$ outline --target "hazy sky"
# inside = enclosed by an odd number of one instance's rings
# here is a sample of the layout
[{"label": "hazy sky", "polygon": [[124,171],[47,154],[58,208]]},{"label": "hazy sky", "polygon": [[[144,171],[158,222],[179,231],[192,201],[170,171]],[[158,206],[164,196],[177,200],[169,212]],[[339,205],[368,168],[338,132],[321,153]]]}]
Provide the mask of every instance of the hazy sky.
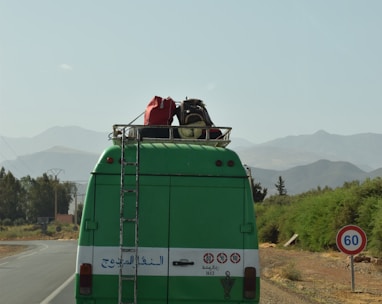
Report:
[{"label": "hazy sky", "polygon": [[170,96],[179,102],[187,96],[203,99],[216,126],[233,126],[232,136],[246,138],[255,144],[290,135],[311,134],[322,129],[334,134],[347,135],[367,132],[382,133],[382,1],[378,0],[310,0],[242,0],[238,1],[212,0],[107,0],[0,0],[0,135],[11,137],[34,136],[53,126],[78,126],[97,131],[110,132],[114,123],[127,123],[143,112],[153,95]]}]

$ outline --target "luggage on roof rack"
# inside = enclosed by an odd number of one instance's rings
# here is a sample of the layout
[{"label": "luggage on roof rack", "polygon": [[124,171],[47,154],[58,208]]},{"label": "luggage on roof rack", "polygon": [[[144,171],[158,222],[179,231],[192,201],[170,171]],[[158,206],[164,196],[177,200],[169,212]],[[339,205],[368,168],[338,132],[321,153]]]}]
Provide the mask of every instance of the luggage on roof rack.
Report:
[{"label": "luggage on roof rack", "polygon": [[[179,134],[181,138],[200,138],[198,139],[206,138],[207,134],[206,130],[198,127],[208,126],[209,127],[215,126],[214,125],[203,101],[199,99],[186,99],[178,106],[176,111],[176,115],[181,126],[188,126],[188,128],[179,128]],[[214,139],[218,138],[222,136],[222,132],[218,128],[214,128],[209,130],[209,138]],[[192,128],[197,127],[199,128]]]},{"label": "luggage on roof rack", "polygon": [[176,110],[176,114],[180,125],[187,125],[191,124],[200,123],[198,124],[204,123],[205,126],[213,126],[213,123],[210,117],[203,101],[198,99],[187,99],[183,101],[179,105]]},{"label": "luggage on roof rack", "polygon": [[[144,115],[144,125],[153,126],[162,126],[171,125],[176,109],[176,105],[174,101],[171,97],[163,98],[159,96],[154,96],[147,106]],[[168,128],[161,128],[154,127],[150,128],[145,128],[141,130],[141,137],[169,138],[169,132]]]}]

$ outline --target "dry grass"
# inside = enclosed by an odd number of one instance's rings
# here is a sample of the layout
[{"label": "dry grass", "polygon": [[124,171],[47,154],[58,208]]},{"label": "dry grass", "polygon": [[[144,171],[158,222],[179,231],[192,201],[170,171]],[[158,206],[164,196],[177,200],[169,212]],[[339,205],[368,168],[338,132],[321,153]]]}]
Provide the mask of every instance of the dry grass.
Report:
[{"label": "dry grass", "polygon": [[302,277],[301,271],[298,270],[295,263],[291,262],[292,263],[289,263],[281,269],[281,275],[282,277],[291,281],[300,281]]},{"label": "dry grass", "polygon": [[0,258],[1,258],[12,255],[17,254],[25,250],[29,246],[19,245],[0,245]]},{"label": "dry grass", "polygon": [[[74,229],[74,225],[67,224],[53,223],[48,225],[46,231],[42,230],[40,225],[7,226],[6,227],[2,226],[0,228],[0,241],[25,240],[43,240],[66,239],[78,239],[78,229]],[[0,258],[12,255],[17,254],[27,249],[28,246],[20,245],[12,245],[6,244],[4,245],[0,244]]]},{"label": "dry grass", "polygon": [[46,231],[42,230],[40,225],[33,225],[11,226],[2,226],[0,230],[0,240],[27,240],[50,239],[78,239],[78,230],[79,229],[75,230],[74,225],[70,224],[50,223],[47,227]]}]

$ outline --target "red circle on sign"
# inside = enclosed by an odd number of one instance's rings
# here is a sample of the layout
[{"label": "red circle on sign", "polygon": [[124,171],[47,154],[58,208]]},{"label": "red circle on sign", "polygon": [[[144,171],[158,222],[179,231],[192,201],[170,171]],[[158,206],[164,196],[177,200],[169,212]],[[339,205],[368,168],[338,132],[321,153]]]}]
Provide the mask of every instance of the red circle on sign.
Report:
[{"label": "red circle on sign", "polygon": [[217,261],[222,264],[227,262],[228,259],[226,254],[224,253],[219,253],[217,256]]},{"label": "red circle on sign", "polygon": [[214,255],[211,253],[205,253],[203,257],[204,262],[208,264],[212,263],[214,260]]},{"label": "red circle on sign", "polygon": [[[346,254],[353,255],[357,254],[363,251],[366,247],[367,239],[365,232],[359,227],[354,225],[348,225],[341,228],[337,234],[336,240],[337,246],[339,250]],[[353,239],[355,237],[356,243],[355,245]],[[358,241],[358,235],[361,238]],[[344,237],[345,234],[345,239]]]},{"label": "red circle on sign", "polygon": [[241,258],[239,253],[232,253],[230,257],[231,262],[235,264],[240,262]]}]

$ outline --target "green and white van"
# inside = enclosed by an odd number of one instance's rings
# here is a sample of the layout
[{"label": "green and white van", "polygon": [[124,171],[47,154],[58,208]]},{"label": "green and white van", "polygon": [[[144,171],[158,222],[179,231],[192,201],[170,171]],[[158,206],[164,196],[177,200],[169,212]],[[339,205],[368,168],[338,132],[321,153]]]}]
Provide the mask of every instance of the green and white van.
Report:
[{"label": "green and white van", "polygon": [[169,127],[169,138],[140,138],[140,132],[146,126],[114,125],[112,134],[113,144],[103,152],[90,177],[83,210],[78,247],[76,270],[76,302],[83,304],[137,303],[142,304],[164,304],[259,303],[260,281],[258,242],[249,171],[245,169],[236,153],[225,147],[229,142],[230,128],[219,127],[223,134],[219,139],[209,139],[209,128],[204,126],[205,138],[188,140],[173,137],[177,127]]}]

